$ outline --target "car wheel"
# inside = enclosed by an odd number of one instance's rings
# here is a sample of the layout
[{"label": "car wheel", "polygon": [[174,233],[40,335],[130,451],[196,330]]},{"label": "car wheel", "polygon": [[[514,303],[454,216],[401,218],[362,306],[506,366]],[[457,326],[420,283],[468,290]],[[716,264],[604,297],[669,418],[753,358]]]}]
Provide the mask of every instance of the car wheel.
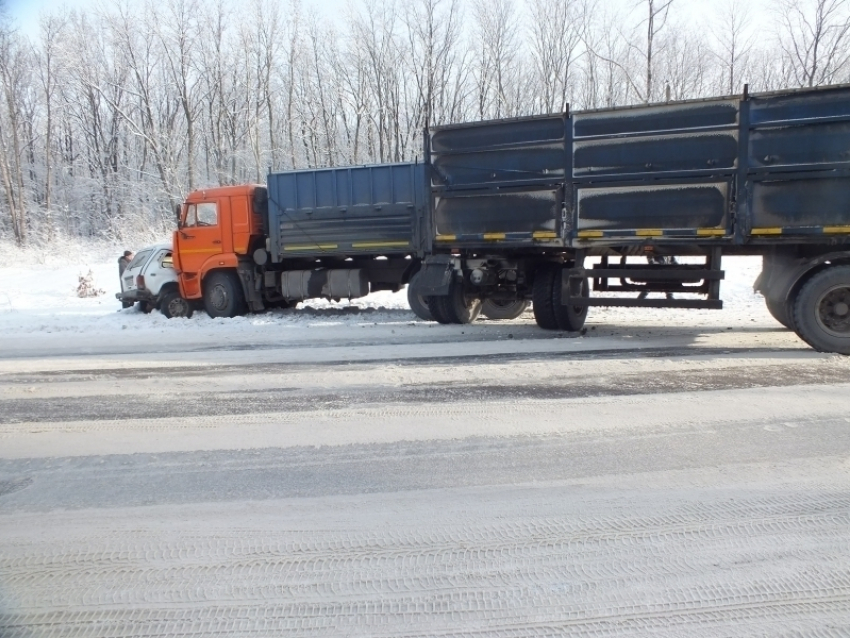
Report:
[{"label": "car wheel", "polygon": [[160,310],[165,317],[170,319],[177,317],[190,318],[193,313],[193,309],[191,303],[180,295],[178,291],[173,290],[166,293],[163,297],[160,304]]}]

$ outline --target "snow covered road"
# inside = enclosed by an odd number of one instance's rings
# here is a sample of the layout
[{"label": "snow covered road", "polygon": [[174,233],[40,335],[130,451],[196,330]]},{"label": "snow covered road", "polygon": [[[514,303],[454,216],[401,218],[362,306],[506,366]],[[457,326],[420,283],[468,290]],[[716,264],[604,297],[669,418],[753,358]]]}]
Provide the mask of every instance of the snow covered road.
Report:
[{"label": "snow covered road", "polygon": [[337,307],[256,316],[229,322],[199,317],[176,323],[83,300],[46,312],[45,303],[0,314],[0,589],[0,636],[659,636],[850,636],[850,358],[815,353],[773,322],[737,276],[728,312],[599,312],[584,335],[544,333],[528,318],[445,327],[416,321],[395,296],[365,302],[359,311]]}]

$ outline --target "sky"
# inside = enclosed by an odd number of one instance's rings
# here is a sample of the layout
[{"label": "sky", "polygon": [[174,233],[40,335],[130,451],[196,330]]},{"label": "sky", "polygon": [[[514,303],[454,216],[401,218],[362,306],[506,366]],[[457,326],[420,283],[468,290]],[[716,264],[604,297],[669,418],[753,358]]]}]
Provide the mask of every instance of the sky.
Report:
[{"label": "sky", "polygon": [[[0,0],[0,5],[5,5],[7,11],[22,31],[32,36],[38,34],[39,16],[43,13],[48,13],[56,11],[64,6],[70,9],[85,9],[93,6],[100,0]],[[702,22],[707,12],[707,7],[713,6],[706,0],[677,0],[676,7],[682,17],[687,16],[688,20],[698,23]],[[313,6],[327,10],[329,4],[344,7],[347,0],[302,0],[302,6],[306,7]],[[758,7],[764,5],[765,0],[751,0],[750,4],[753,8],[754,18],[758,19],[764,11]],[[602,0],[606,3],[618,4],[629,3],[629,0]],[[101,0],[108,4],[109,0]]]}]

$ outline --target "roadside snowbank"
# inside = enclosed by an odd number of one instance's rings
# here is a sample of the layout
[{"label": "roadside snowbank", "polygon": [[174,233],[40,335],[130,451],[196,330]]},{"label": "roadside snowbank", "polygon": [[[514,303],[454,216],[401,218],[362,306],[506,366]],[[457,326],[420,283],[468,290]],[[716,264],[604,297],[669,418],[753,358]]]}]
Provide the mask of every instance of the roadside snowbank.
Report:
[{"label": "roadside snowbank", "polygon": [[[123,309],[115,298],[119,285],[116,261],[104,258],[102,247],[95,250],[80,249],[72,256],[43,255],[42,264],[30,259],[15,260],[7,255],[0,267],[0,334],[5,336],[57,333],[119,336],[123,331],[178,334],[199,331],[212,335],[257,332],[259,336],[270,330],[278,331],[293,328],[321,329],[325,333],[341,327],[421,323],[409,309],[405,292],[378,292],[361,299],[336,303],[322,300],[313,300],[299,305],[297,309],[280,310],[230,319],[213,319],[199,311],[189,320],[167,320],[157,311],[146,316],[135,308]],[[729,257],[724,260],[726,278],[721,287],[725,310],[707,311],[651,309],[592,308],[588,320],[589,325],[624,323],[634,325],[733,327],[776,324],[765,310],[763,299],[752,291],[752,284],[761,269],[761,259],[756,257]],[[103,290],[104,294],[91,298],[76,297],[78,277],[86,274],[90,269],[95,287]],[[514,323],[533,323],[533,316],[528,312]]]}]

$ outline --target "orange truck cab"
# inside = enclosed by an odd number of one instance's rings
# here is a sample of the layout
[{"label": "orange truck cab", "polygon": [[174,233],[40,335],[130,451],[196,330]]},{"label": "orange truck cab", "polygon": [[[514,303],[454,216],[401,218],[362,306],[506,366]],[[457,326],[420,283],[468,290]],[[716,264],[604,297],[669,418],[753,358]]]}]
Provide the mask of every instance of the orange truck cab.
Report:
[{"label": "orange truck cab", "polygon": [[[204,300],[206,308],[215,316],[231,315],[231,310],[243,310],[244,291],[240,278],[240,270],[251,269],[250,252],[264,245],[262,206],[266,200],[266,188],[257,184],[206,189],[192,192],[180,208],[178,227],[173,238],[175,268],[178,273],[181,296],[189,300]],[[204,298],[204,281],[216,289]]]}]

